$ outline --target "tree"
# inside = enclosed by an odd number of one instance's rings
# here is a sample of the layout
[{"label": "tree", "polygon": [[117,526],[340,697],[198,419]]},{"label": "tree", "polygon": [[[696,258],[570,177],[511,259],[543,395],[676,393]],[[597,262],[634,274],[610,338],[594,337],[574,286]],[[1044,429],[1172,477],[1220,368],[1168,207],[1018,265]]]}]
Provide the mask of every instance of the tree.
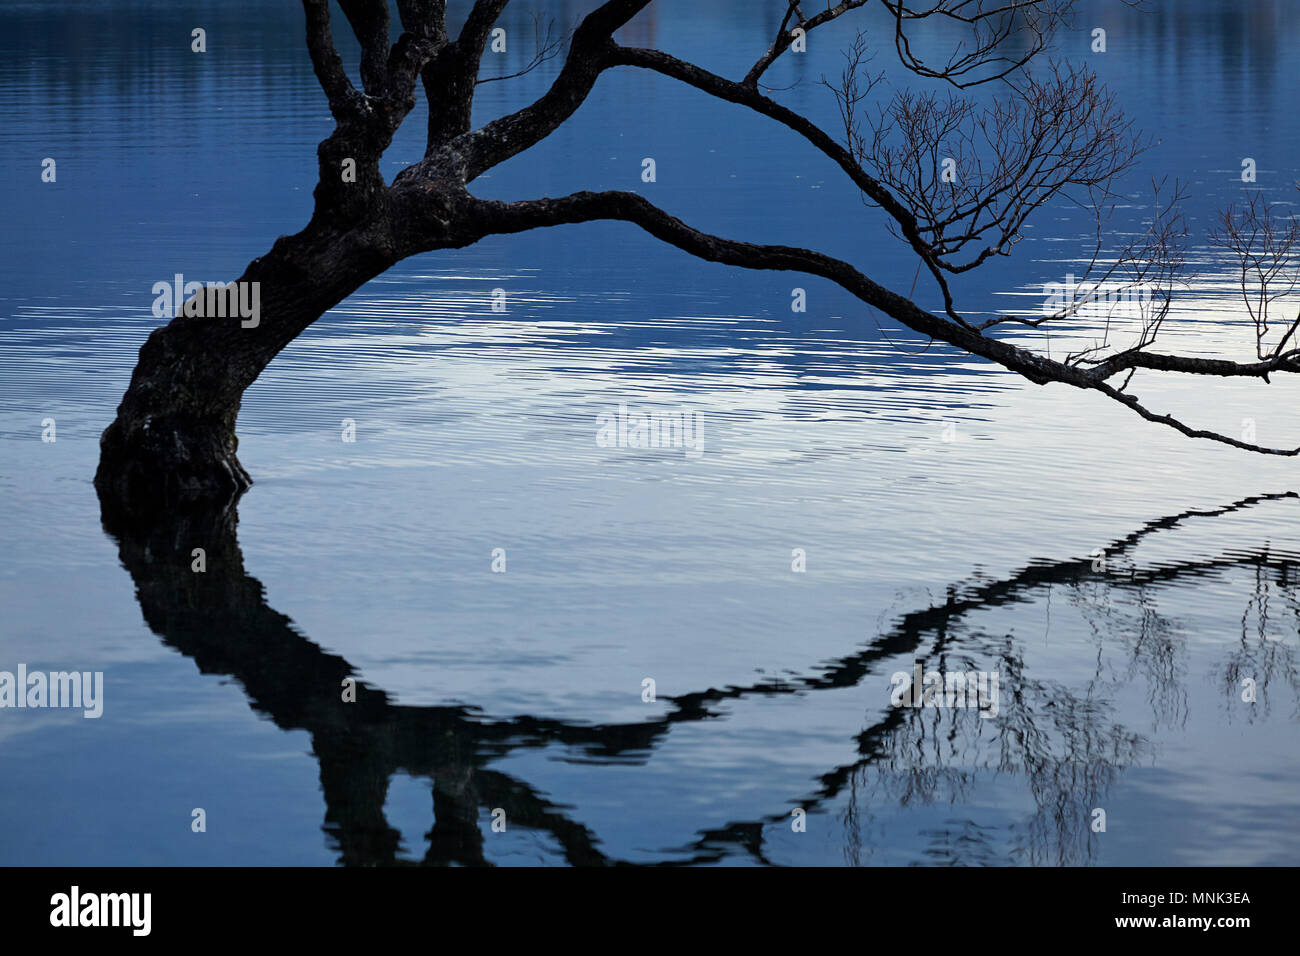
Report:
[{"label": "tree", "polygon": [[[652,0],[606,0],[576,26],[559,73],[540,99],[473,129],[471,111],[482,55],[508,0],[476,0],[455,39],[448,34],[446,0],[396,0],[402,31],[392,45],[386,0],[338,0],[361,49],[358,90],[334,47],[328,0],[305,0],[307,49],[336,126],[318,148],[319,172],[311,221],[249,264],[234,286],[259,289],[257,321],[246,322],[201,292],[145,342],[116,418],[103,434],[97,487],[139,502],[231,496],[252,484],[237,455],[236,421],[243,392],[284,347],[331,307],[400,260],[434,250],[464,247],[490,235],[598,220],[623,220],[699,258],[746,268],[788,270],[824,277],[913,331],[996,363],[1038,385],[1057,383],[1109,396],[1145,418],[1188,434],[1267,454],[1297,455],[1196,428],[1147,409],[1127,390],[1136,370],[1262,378],[1300,370],[1296,319],[1270,338],[1267,311],[1293,261],[1296,232],[1276,223],[1266,203],[1226,212],[1217,238],[1242,262],[1242,287],[1258,329],[1256,362],[1181,356],[1152,351],[1183,264],[1177,187],[1160,196],[1143,234],[1120,250],[1103,250],[1114,181],[1131,167],[1146,145],[1091,71],[1061,64],[1030,70],[1072,11],[1075,0],[876,0],[892,20],[895,55],[927,88],[901,91],[869,113],[877,79],[866,72],[866,43],[860,33],[834,92],[843,122],[842,141],[770,97],[760,80],[775,61],[819,27],[867,5],[871,0],[845,0],[807,17],[798,2],[788,2],[776,37],[741,80],[727,79],[658,50],[622,46],[612,36]],[[808,249],[752,243],[702,232],[631,191],[605,191],[513,202],[481,200],[468,189],[478,176],[547,138],[581,106],[601,74],[616,67],[648,69],[783,125],[835,162],[892,234],[908,245],[945,303],[940,313],[880,284],[848,262]],[[1036,317],[1002,316],[976,325],[957,310],[950,280],[1012,250],[1028,217],[1047,203],[1070,198],[1096,215],[1096,247],[1087,272],[1053,312]],[[989,333],[1003,326],[1042,327],[1118,301],[1136,302],[1136,339],[1121,347],[1110,339],[1119,326],[1107,313],[1095,344],[1058,361]],[[379,158],[416,103],[416,82],[422,83],[428,105],[426,154],[387,183],[380,172]],[[966,34],[947,60],[932,63],[917,54],[911,31],[930,20],[960,27]],[[992,105],[979,106],[970,90],[990,83],[999,90]],[[541,41],[533,66],[556,51]],[[953,182],[947,160],[963,169]]]}]

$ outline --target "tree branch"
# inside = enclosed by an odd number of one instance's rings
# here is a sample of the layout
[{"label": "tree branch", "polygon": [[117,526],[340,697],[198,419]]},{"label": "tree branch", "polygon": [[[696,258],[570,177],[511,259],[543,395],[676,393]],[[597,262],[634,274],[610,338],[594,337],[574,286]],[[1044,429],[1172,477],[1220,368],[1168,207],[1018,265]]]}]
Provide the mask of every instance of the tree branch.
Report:
[{"label": "tree branch", "polygon": [[864,302],[916,332],[992,360],[1038,384],[1056,381],[1082,388],[1094,387],[1084,373],[1005,342],[979,335],[975,330],[920,308],[914,302],[874,282],[847,262],[807,249],[776,245],[764,245],[727,239],[696,230],[635,193],[621,191],[583,192],[562,197],[506,203],[469,198],[469,211],[485,235],[518,232],[546,226],[610,219],[633,222],[655,237],[702,259],[746,268],[796,271],[828,278]]},{"label": "tree branch", "polygon": [[331,32],[328,0],[303,0],[307,24],[307,45],[314,71],[327,98],[332,113],[338,121],[354,118],[364,112],[364,101],[349,79],[341,59],[334,46]]},{"label": "tree branch", "polygon": [[480,77],[475,81],[480,85],[486,83],[514,79],[525,75],[556,56],[563,46],[566,38],[563,34],[557,37],[553,36],[555,24],[553,20],[549,21],[543,31],[541,14],[535,14],[534,19],[534,54],[527,64],[516,72],[500,76]]},{"label": "tree branch", "polygon": [[[931,0],[928,9],[915,9],[905,0],[881,0],[882,5],[894,18],[894,44],[901,64],[918,76],[946,81],[960,90],[995,81],[1007,80],[1047,47],[1054,33],[1072,11],[1076,0]],[[957,45],[946,63],[936,68],[929,65],[913,52],[907,29],[908,24],[933,18],[970,27],[971,36]],[[1009,45],[1014,51],[1010,56],[1000,52]]]},{"label": "tree branch", "polygon": [[362,49],[360,72],[364,88],[370,96],[380,97],[385,94],[387,87],[387,68],[389,25],[389,14],[386,0],[337,0],[349,23]]},{"label": "tree branch", "polygon": [[609,57],[610,64],[633,66],[650,70],[680,81],[719,99],[747,107],[782,124],[800,135],[839,166],[859,189],[886,212],[899,226],[904,238],[924,263],[944,296],[949,316],[957,323],[969,327],[968,323],[953,311],[953,301],[949,288],[920,232],[916,218],[882,183],[870,175],[844,146],[811,121],[776,102],[743,82],[734,82],[657,50],[616,46]]},{"label": "tree branch", "polygon": [[741,82],[745,86],[756,88],[759,80],[769,67],[791,46],[795,39],[794,28],[787,29],[792,14],[798,15],[798,28],[803,30],[805,35],[817,27],[836,19],[848,11],[864,6],[869,0],[845,0],[834,7],[821,12],[808,19],[804,19],[797,0],[792,0],[782,21],[772,45],[769,49],[751,68]]},{"label": "tree branch", "polygon": [[439,44],[447,42],[446,25],[446,0],[397,0],[399,15],[404,31],[416,36],[427,38]]},{"label": "tree branch", "polygon": [[651,0],[609,0],[585,17],[574,33],[564,66],[546,93],[527,107],[493,121],[477,130],[460,135],[449,144],[463,182],[468,183],[488,169],[529,148],[549,134],[572,115],[589,94],[601,72],[611,65],[607,57],[613,48],[612,34],[648,4]]},{"label": "tree branch", "polygon": [[813,251],[794,247],[756,244],[722,238],[694,229],[637,194],[623,191],[578,192],[564,197],[512,202],[488,201],[468,196],[469,210],[486,234],[504,234],[551,226],[601,220],[623,220],[637,225],[653,236],[701,259],[745,268],[796,271],[826,278],[910,329],[992,361],[1040,385],[1053,382],[1101,392],[1151,422],[1166,425],[1190,437],[1209,440],[1263,454],[1289,456],[1300,454],[1300,449],[1276,449],[1244,442],[1212,431],[1193,428],[1169,415],[1158,415],[1143,407],[1135,397],[1123,393],[1089,372],[1044,357],[1000,340],[987,338],[969,328],[923,310],[910,300],[874,282],[847,262]]}]

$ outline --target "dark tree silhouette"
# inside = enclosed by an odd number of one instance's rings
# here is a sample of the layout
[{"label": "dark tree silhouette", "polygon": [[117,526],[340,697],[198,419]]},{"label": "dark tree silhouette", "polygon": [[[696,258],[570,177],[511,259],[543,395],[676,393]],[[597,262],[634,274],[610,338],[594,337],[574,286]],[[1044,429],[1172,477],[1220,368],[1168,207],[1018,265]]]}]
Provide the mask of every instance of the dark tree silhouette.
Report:
[{"label": "dark tree silhouette", "polygon": [[[948,94],[903,89],[871,110],[875,84],[865,72],[865,40],[853,45],[840,84],[831,84],[844,122],[843,142],[767,95],[760,81],[776,59],[817,28],[868,5],[869,0],[846,0],[810,16],[791,1],[771,45],[739,81],[722,77],[661,51],[620,46],[612,37],[652,0],[607,0],[580,21],[572,35],[562,67],[544,95],[521,109],[472,129],[471,111],[482,55],[507,0],[476,0],[455,38],[448,34],[446,0],[396,0],[402,33],[391,43],[387,0],[337,0],[360,46],[360,90],[352,83],[332,40],[329,0],[305,0],[307,49],[336,125],[320,147],[314,215],[302,232],[278,239],[237,281],[260,284],[260,317],[254,328],[232,318],[181,313],[145,342],[116,418],[103,434],[97,485],[139,502],[228,495],[252,483],[237,457],[236,421],[243,392],[282,349],[327,310],[402,259],[428,251],[464,247],[490,235],[597,220],[623,220],[699,258],[752,269],[792,270],[826,278],[913,331],[990,360],[1038,384],[1058,383],[1105,394],[1152,421],[1252,451],[1292,455],[1300,451],[1260,447],[1151,412],[1126,391],[1137,369],[1257,378],[1300,370],[1294,323],[1270,345],[1263,316],[1256,362],[1169,355],[1152,351],[1182,262],[1176,188],[1156,203],[1144,234],[1122,249],[1102,254],[1103,221],[1113,204],[1112,181],[1132,167],[1144,144],[1100,82],[1086,69],[1057,64],[1031,74],[1029,68],[1071,12],[1075,0],[875,0],[892,22],[888,37],[903,68]],[[906,243],[945,304],[940,313],[880,284],[848,262],[808,249],[751,243],[701,232],[632,191],[601,191],[515,202],[484,201],[469,191],[477,177],[549,136],[581,106],[601,74],[619,66],[649,70],[771,119],[812,144],[850,179],[886,230]],[[1029,215],[1057,198],[1070,198],[1096,212],[1098,247],[1076,298],[1041,318],[1005,316],[976,326],[957,309],[949,279],[1011,252]],[[997,325],[1035,326],[1072,317],[1114,281],[1148,290],[1137,340],[1122,347],[1112,344],[1108,321],[1096,346],[1058,361],[988,333]],[[1256,207],[1224,219],[1224,244],[1251,263],[1261,245],[1289,268],[1291,244]],[[379,159],[416,103],[416,83],[422,83],[428,105],[426,154],[387,184]],[[932,63],[918,54],[912,31],[931,22],[960,27],[964,34],[949,59]],[[992,82],[1000,94],[991,105],[978,106],[965,90]],[[961,163],[959,183],[942,175],[945,156]],[[557,49],[541,36],[534,66]],[[1274,277],[1267,270],[1244,277],[1258,283]]]}]

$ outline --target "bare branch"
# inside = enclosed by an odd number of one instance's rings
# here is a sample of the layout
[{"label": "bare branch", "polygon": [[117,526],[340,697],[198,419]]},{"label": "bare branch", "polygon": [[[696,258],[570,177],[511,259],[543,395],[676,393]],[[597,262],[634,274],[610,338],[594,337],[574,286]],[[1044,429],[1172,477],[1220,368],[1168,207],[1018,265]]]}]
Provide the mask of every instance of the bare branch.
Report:
[{"label": "bare branch", "polygon": [[1173,288],[1179,281],[1185,258],[1184,239],[1187,230],[1178,205],[1184,197],[1184,188],[1176,183],[1169,199],[1161,199],[1164,183],[1153,183],[1152,217],[1145,230],[1111,257],[1103,260],[1102,253],[1114,205],[1106,206],[1094,189],[1088,207],[1095,218],[1095,238],[1091,256],[1080,277],[1069,276],[1067,283],[1048,283],[1042,315],[1034,319],[1015,315],[998,316],[979,325],[980,332],[1009,322],[1036,329],[1049,322],[1101,315],[1100,339],[1091,346],[1066,358],[1067,364],[1097,364],[1096,354],[1108,348],[1114,322],[1138,323],[1140,335],[1127,351],[1137,351],[1153,343],[1171,306]]},{"label": "bare branch", "polygon": [[950,317],[959,324],[970,326],[952,310],[952,297],[926,242],[920,234],[916,217],[879,181],[868,173],[845,146],[838,143],[822,129],[804,117],[766,97],[753,86],[731,81],[660,51],[618,46],[610,56],[611,63],[646,68],[678,80],[725,101],[743,105],[786,126],[799,134],[836,163],[863,193],[882,208],[897,224],[902,235],[925,264],[944,295]]},{"label": "bare branch", "polygon": [[476,67],[486,47],[493,27],[510,0],[475,0],[474,6],[471,10],[456,41],[463,55],[472,61]]},{"label": "bare branch", "polygon": [[1269,348],[1265,342],[1269,329],[1270,307],[1277,301],[1293,292],[1300,277],[1297,267],[1297,244],[1300,240],[1300,224],[1293,216],[1282,223],[1275,218],[1273,208],[1256,192],[1249,196],[1244,206],[1233,204],[1221,212],[1218,223],[1208,236],[1211,244],[1226,250],[1237,259],[1240,293],[1255,327],[1256,353],[1259,359],[1275,358],[1295,335],[1300,315],[1290,323],[1277,343]]},{"label": "bare branch", "polygon": [[384,96],[387,86],[387,65],[389,38],[389,14],[386,0],[337,0],[361,46],[361,59],[360,72],[364,88],[369,95],[379,97]]},{"label": "bare branch", "polygon": [[363,100],[349,79],[341,59],[334,46],[331,32],[328,0],[304,0],[307,25],[307,44],[314,71],[322,88],[326,95],[333,115],[339,120],[355,115],[363,109]]},{"label": "bare branch", "polygon": [[[993,81],[1009,79],[1048,46],[1054,34],[1072,11],[1075,0],[930,0],[927,7],[901,0],[881,0],[882,5],[894,18],[894,44],[901,63],[918,76],[945,81],[962,90]],[[908,32],[909,25],[931,19],[964,25],[969,29],[969,37],[957,44],[943,66],[932,66],[915,53]]]},{"label": "bare branch", "polygon": [[648,4],[651,0],[608,0],[584,18],[574,33],[564,66],[546,93],[529,106],[493,121],[479,129],[459,135],[449,144],[464,182],[469,182],[485,171],[528,148],[549,134],[570,116],[586,98],[601,73],[612,64],[609,58],[615,47],[611,35]]},{"label": "bare branch", "polygon": [[[469,207],[486,234],[500,234],[607,218],[634,223],[655,237],[702,259],[748,268],[799,271],[831,280],[864,302],[919,333],[940,340],[1000,364],[1038,384],[1055,382],[1083,389],[1094,389],[1122,404],[1149,421],[1170,427],[1189,437],[1212,441],[1263,454],[1289,456],[1300,454],[1300,449],[1277,449],[1248,443],[1208,430],[1193,428],[1170,415],[1157,415],[1140,404],[1137,399],[1106,383],[1094,370],[1087,372],[982,334],[919,308],[910,300],[879,285],[846,262],[807,249],[740,242],[701,232],[663,211],[638,194],[618,191],[576,193],[560,198],[507,203],[468,198]],[[1173,371],[1197,371],[1195,359],[1169,359]]]},{"label": "bare branch", "polygon": [[1272,448],[1246,442],[1213,431],[1193,428],[1170,415],[1157,415],[1146,408],[1133,396],[1125,394],[1110,386],[1102,383],[1096,386],[1098,390],[1130,408],[1146,420],[1168,426],[1189,437],[1208,440],[1257,453],[1276,456],[1291,457],[1300,455],[1300,447],[1289,449]]},{"label": "bare branch", "polygon": [[[817,27],[833,20],[852,10],[864,6],[869,0],[846,0],[805,20],[796,0],[791,1],[781,23],[776,36],[771,47],[751,68],[742,81],[744,86],[755,87],[763,74],[793,43],[796,37],[795,29],[802,31],[805,35]],[[789,26],[792,14],[798,17],[798,27]]]},{"label": "bare branch", "polygon": [[439,56],[426,66],[421,75],[428,105],[426,156],[445,145],[452,139],[470,130],[474,90],[482,56],[490,37],[492,28],[510,0],[476,0],[455,42],[444,46]]},{"label": "bare branch", "polygon": [[485,235],[517,232],[541,227],[611,218],[634,223],[655,237],[703,259],[747,268],[797,271],[828,278],[861,300],[916,332],[989,359],[1039,384],[1056,381],[1082,388],[1094,387],[1089,375],[1003,341],[982,336],[973,329],[920,308],[910,300],[878,284],[847,262],[810,250],[786,246],[754,244],[703,233],[674,218],[636,193],[617,191],[575,193],[561,198],[505,203],[470,198],[470,208]]},{"label": "bare branch", "polygon": [[490,77],[479,77],[475,83],[480,84],[517,78],[531,72],[543,63],[552,59],[559,53],[568,37],[564,34],[554,35],[555,20],[547,20],[544,31],[542,14],[534,14],[534,54],[528,63],[518,71],[507,75]]},{"label": "bare branch", "polygon": [[[1046,79],[1028,79],[1024,92],[1014,91],[981,110],[967,99],[901,90],[865,131],[860,127],[849,129],[849,147],[861,165],[872,170],[915,215],[920,233],[939,267],[955,274],[975,268],[993,256],[1005,256],[1020,237],[1021,227],[1034,211],[1073,188],[1099,190],[1131,167],[1145,147],[1109,93],[1089,70],[1054,64]],[[962,262],[955,258],[972,242],[980,248]],[[843,111],[843,93],[836,93]]]}]

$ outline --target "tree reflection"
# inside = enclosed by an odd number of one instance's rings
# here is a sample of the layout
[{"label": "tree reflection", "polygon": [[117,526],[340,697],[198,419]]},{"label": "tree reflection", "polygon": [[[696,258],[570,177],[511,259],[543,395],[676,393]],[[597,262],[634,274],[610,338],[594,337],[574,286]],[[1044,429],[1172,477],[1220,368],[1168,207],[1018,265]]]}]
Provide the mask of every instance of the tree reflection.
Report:
[{"label": "tree reflection", "polygon": [[[651,759],[677,724],[714,718],[723,702],[775,695],[803,695],[886,680],[900,658],[923,660],[926,670],[995,670],[1003,676],[1004,700],[996,717],[984,719],[973,709],[880,707],[852,739],[856,758],[817,777],[815,789],[762,818],[700,826],[692,843],[664,856],[670,864],[707,863],[738,853],[768,864],[771,828],[789,826],[789,806],[840,814],[848,862],[872,862],[877,809],[944,803],[963,804],[980,774],[1022,781],[1034,807],[1027,823],[1006,834],[964,818],[926,832],[924,857],[935,863],[1079,864],[1094,859],[1096,843],[1087,821],[1123,770],[1152,755],[1150,739],[1119,721],[1112,697],[1117,678],[1101,665],[1101,646],[1123,647],[1129,667],[1123,679],[1145,681],[1153,726],[1177,726],[1186,720],[1187,696],[1178,664],[1179,628],[1159,611],[1155,594],[1165,585],[1217,579],[1234,569],[1248,568],[1255,576],[1238,641],[1225,650],[1217,672],[1230,714],[1245,676],[1255,679],[1262,702],[1273,684],[1300,698],[1294,637],[1300,624],[1297,556],[1262,549],[1188,561],[1140,564],[1135,553],[1149,537],[1197,518],[1208,519],[1299,495],[1289,493],[1248,498],[1219,509],[1187,512],[1151,522],[1105,549],[1109,567],[1097,572],[1091,558],[1029,565],[1007,578],[954,584],[941,602],[903,614],[854,653],[806,675],[669,697],[669,713],[647,721],[590,725],[536,716],[493,718],[470,706],[404,706],[380,689],[360,683],[356,703],[343,703],[341,687],[356,669],[299,633],[289,618],[268,606],[262,584],[246,572],[237,539],[235,502],[183,512],[133,512],[101,495],[101,519],[134,583],[146,623],[167,644],[194,660],[201,673],[231,675],[241,683],[252,707],[283,729],[310,733],[326,807],[324,826],[344,865],[486,865],[484,814],[500,806],[512,825],[550,835],[570,865],[622,864],[602,850],[600,837],[546,793],[491,765],[520,749],[560,746],[581,757],[596,775],[602,762]],[[973,616],[1063,591],[1093,628],[1098,648],[1098,672],[1081,688],[1029,674],[1023,640],[977,627]],[[400,833],[384,817],[389,782],[398,772],[432,780],[433,821],[421,861],[400,856]],[[207,548],[206,573],[190,571],[190,550],[199,541]]]}]

